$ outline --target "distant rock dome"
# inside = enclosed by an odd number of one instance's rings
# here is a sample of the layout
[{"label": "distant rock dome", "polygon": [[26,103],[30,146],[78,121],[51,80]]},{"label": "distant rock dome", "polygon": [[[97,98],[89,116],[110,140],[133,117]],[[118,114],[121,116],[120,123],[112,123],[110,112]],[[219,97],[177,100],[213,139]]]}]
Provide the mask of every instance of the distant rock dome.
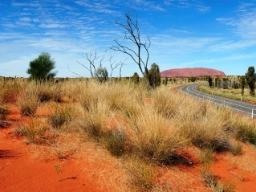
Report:
[{"label": "distant rock dome", "polygon": [[161,77],[192,77],[209,76],[219,76],[224,77],[227,75],[223,72],[218,70],[207,68],[182,68],[178,69],[178,68],[176,69],[171,69],[163,71],[160,73]]}]

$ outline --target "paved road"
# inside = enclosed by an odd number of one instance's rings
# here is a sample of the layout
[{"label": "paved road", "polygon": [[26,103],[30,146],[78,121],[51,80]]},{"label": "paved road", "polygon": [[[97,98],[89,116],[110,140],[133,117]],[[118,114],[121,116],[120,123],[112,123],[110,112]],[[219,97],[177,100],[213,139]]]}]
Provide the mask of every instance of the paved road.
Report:
[{"label": "paved road", "polygon": [[247,115],[252,116],[252,110],[254,111],[253,116],[256,117],[256,105],[251,104],[240,101],[238,101],[209,94],[203,93],[197,90],[196,89],[197,86],[199,86],[199,84],[193,84],[195,85],[190,85],[184,86],[179,89],[180,91],[190,95],[196,98],[201,99],[207,100],[215,104],[229,108],[232,110],[242,113]]}]

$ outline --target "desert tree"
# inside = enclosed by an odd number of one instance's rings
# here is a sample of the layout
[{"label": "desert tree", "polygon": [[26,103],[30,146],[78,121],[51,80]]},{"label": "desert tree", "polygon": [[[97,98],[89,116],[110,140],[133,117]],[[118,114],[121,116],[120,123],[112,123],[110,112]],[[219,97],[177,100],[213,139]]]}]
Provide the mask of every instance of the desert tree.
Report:
[{"label": "desert tree", "polygon": [[55,61],[52,59],[50,54],[46,52],[43,52],[35,59],[31,61],[30,60],[29,67],[27,70],[27,72],[30,76],[28,77],[33,80],[40,81],[48,80],[55,77],[57,72],[52,72],[52,71],[55,67]]},{"label": "desert tree", "polygon": [[244,94],[244,89],[246,84],[246,80],[244,76],[243,75],[240,79],[241,85],[241,91],[242,97]]},{"label": "desert tree", "polygon": [[255,90],[254,92],[255,87],[255,83],[256,79],[255,70],[253,66],[251,66],[250,68],[249,66],[247,73],[245,75],[246,80],[248,85],[250,89],[250,93],[251,95],[255,95]]},{"label": "desert tree", "polygon": [[102,67],[98,67],[94,74],[94,77],[98,79],[97,80],[102,83],[102,82],[106,82],[108,78],[108,73],[107,69]]},{"label": "desert tree", "polygon": [[155,63],[154,62],[151,66],[150,70],[149,71],[149,83],[151,87],[155,88],[159,86],[160,86],[161,82],[160,70],[158,65]]},{"label": "desert tree", "polygon": [[139,84],[140,78],[137,72],[135,72],[131,78],[131,79],[135,84]]},{"label": "desert tree", "polygon": [[[124,29],[124,39],[129,42],[130,42],[134,45],[135,45],[136,49],[132,49],[132,48],[123,44],[121,44],[116,38],[114,41],[116,45],[114,45],[110,47],[112,50],[121,52],[129,56],[138,66],[141,72],[148,82],[149,84],[150,79],[148,67],[149,55],[149,50],[151,43],[151,42],[148,36],[147,38],[147,42],[142,42],[141,34],[140,29],[138,23],[137,15],[133,16],[132,17],[129,13],[125,13],[125,22],[123,23],[118,21],[115,23]],[[146,54],[146,58],[144,60],[142,57],[143,52],[144,53]]]},{"label": "desert tree", "polygon": [[213,85],[213,80],[211,76],[208,76],[207,80],[209,84],[209,87],[212,87]]},{"label": "desert tree", "polygon": [[163,83],[166,87],[168,83],[168,78],[167,75],[163,81]]}]

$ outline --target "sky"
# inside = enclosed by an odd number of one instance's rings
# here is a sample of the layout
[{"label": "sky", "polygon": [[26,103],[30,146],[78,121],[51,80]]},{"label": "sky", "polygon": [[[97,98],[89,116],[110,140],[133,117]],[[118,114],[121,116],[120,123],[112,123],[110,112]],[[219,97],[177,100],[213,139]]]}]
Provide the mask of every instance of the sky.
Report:
[{"label": "sky", "polygon": [[[7,76],[28,77],[27,71],[30,61],[34,60],[43,52],[49,53],[55,62],[55,71],[57,71],[57,77],[75,77],[79,76],[90,77],[89,71],[81,65],[90,66],[83,54],[96,53],[99,59],[95,61],[97,67],[102,59],[102,65],[108,69],[109,73],[114,77],[120,76],[119,67],[111,71],[110,63],[114,64],[124,62],[121,72],[121,76],[132,76],[134,72],[141,74],[138,66],[126,54],[111,51],[110,47],[115,45],[114,39],[122,44],[136,50],[132,44],[124,39],[124,29],[115,22],[125,23],[125,12],[133,16],[137,15],[142,41],[147,43],[147,36],[151,42],[149,50],[150,55],[149,62],[149,69],[152,63],[157,63],[162,71],[174,68],[197,67],[211,68],[223,71],[228,75],[245,75],[249,66],[255,66],[256,56],[256,0],[0,0],[0,76]],[[147,59],[143,53],[143,60]]]}]

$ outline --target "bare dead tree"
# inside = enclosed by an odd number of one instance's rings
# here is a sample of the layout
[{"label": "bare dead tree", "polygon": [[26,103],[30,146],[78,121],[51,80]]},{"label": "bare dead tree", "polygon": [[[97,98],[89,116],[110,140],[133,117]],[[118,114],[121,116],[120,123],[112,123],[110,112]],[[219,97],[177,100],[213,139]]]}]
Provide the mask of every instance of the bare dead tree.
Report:
[{"label": "bare dead tree", "polygon": [[[120,26],[125,30],[124,39],[129,41],[136,45],[137,50],[136,51],[129,47],[121,44],[121,42],[120,44],[116,38],[114,41],[117,44],[111,47],[112,50],[121,52],[127,54],[138,66],[141,72],[147,79],[149,81],[148,61],[149,61],[149,50],[151,43],[151,42],[148,36],[147,39],[148,42],[143,43],[141,39],[140,28],[139,30],[137,15],[133,18],[130,14],[126,13],[125,16],[126,22],[124,23],[117,21],[116,24]],[[142,52],[145,51],[146,55],[146,59],[142,60]]]},{"label": "bare dead tree", "polygon": [[119,70],[119,77],[121,80],[121,72],[122,68],[125,64],[125,62],[127,59],[128,58],[124,59],[124,60],[119,62],[120,67]]},{"label": "bare dead tree", "polygon": [[89,51],[91,52],[87,52],[83,54],[83,57],[88,61],[89,65],[89,66],[86,65],[78,61],[77,62],[82,66],[89,71],[92,78],[94,78],[94,75],[97,69],[97,68],[102,67],[102,62],[104,58],[104,56],[102,57],[101,58],[97,67],[96,61],[101,57],[99,56],[98,56],[96,51]]},{"label": "bare dead tree", "polygon": [[111,69],[109,77],[112,79],[112,75],[114,70],[115,69],[119,66],[119,62],[118,64],[115,59],[115,61],[113,61],[114,54],[112,51],[109,56],[109,61],[108,59],[109,63]]}]

